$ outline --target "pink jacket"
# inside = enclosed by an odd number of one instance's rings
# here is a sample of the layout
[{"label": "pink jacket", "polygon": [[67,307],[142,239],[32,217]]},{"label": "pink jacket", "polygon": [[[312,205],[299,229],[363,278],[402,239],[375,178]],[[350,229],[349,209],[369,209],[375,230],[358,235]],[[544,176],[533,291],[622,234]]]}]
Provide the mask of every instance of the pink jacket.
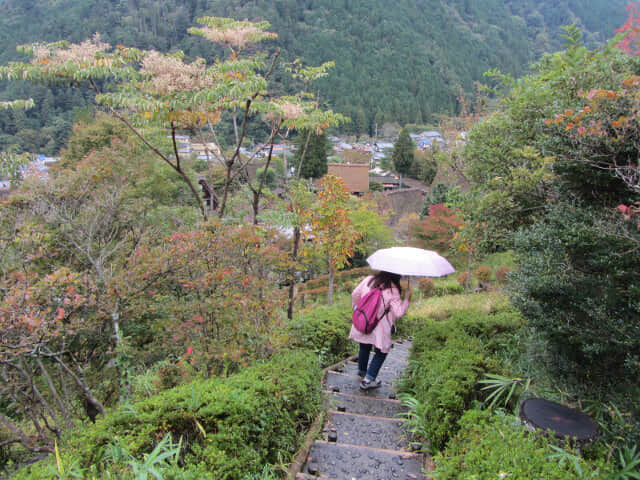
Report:
[{"label": "pink jacket", "polygon": [[[390,307],[389,313],[381,319],[371,333],[365,334],[359,331],[352,325],[349,337],[359,343],[371,344],[378,348],[384,353],[388,353],[391,347],[391,328],[395,323],[395,319],[403,316],[409,307],[409,301],[401,298],[400,293],[396,287],[383,290],[382,300],[378,315],[383,315],[385,308]],[[368,283],[373,277],[369,276],[364,278],[354,290],[352,294],[352,307],[354,308],[360,300],[370,289]]]}]

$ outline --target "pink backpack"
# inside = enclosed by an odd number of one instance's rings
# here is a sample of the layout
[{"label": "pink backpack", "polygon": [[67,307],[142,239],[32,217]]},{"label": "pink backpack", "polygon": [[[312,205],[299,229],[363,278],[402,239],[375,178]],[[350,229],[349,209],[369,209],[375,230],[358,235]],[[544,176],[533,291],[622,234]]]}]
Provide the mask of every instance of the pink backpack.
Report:
[{"label": "pink backpack", "polygon": [[380,319],[388,313],[389,308],[386,308],[382,316],[378,318],[377,313],[379,309],[380,302],[384,302],[382,295],[382,289],[379,287],[373,288],[362,297],[354,309],[352,316],[352,324],[360,332],[367,334],[371,333],[377,325]]}]

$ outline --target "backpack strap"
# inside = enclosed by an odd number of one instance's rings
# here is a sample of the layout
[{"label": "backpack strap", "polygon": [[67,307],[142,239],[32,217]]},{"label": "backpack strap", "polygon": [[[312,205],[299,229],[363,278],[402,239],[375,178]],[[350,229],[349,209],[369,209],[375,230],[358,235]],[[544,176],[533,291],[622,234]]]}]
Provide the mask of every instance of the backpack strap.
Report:
[{"label": "backpack strap", "polygon": [[[383,295],[384,290],[382,288],[381,290],[381,299],[385,308],[385,309],[381,317],[380,318],[381,321],[384,316],[385,318],[389,312],[391,307],[390,305],[387,307],[384,300],[384,293]],[[389,321],[388,318],[387,316],[387,321]]]}]

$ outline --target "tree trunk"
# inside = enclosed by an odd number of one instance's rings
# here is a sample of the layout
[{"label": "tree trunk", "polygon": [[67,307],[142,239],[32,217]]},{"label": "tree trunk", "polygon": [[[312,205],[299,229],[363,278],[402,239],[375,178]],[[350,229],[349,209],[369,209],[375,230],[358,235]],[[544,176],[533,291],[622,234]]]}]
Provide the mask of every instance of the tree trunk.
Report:
[{"label": "tree trunk", "polygon": [[259,204],[262,193],[272,158],[273,146],[273,139],[276,132],[272,132],[271,137],[271,142],[268,156],[260,183],[258,189],[251,187],[253,195],[252,207],[253,209],[253,224],[258,225]]},{"label": "tree trunk", "polygon": [[303,150],[301,153],[300,161],[298,165],[297,178],[301,178],[301,171],[302,167],[307,151],[311,136],[311,130],[308,131],[307,138],[306,138]]},{"label": "tree trunk", "polygon": [[472,254],[471,250],[469,250],[468,259],[468,266],[467,275],[465,281],[465,293],[468,293],[470,289],[471,270],[472,262]]},{"label": "tree trunk", "polygon": [[292,320],[295,298],[296,277],[295,275],[296,271],[295,264],[297,260],[299,245],[301,234],[300,227],[295,226],[294,231],[293,246],[291,260],[293,265],[290,274],[290,279],[291,283],[289,289],[289,301],[287,313],[287,318]]},{"label": "tree trunk", "polygon": [[328,305],[331,306],[332,305],[333,295],[334,286],[335,272],[335,268],[331,267],[329,269],[328,290],[328,299],[327,297]]},{"label": "tree trunk", "polygon": [[58,393],[56,388],[51,377],[45,367],[40,358],[37,358],[36,361],[48,385],[50,393],[57,404],[60,411],[64,420],[66,428],[70,428],[72,425],[69,412],[67,407]]},{"label": "tree trunk", "polygon": [[52,355],[52,357],[75,382],[78,387],[82,390],[83,396],[86,403],[85,407],[88,415],[92,421],[94,420],[96,415],[100,414],[104,416],[105,410],[101,402],[93,396],[89,387],[82,375],[77,375],[72,371],[70,367],[61,360],[58,355]]}]

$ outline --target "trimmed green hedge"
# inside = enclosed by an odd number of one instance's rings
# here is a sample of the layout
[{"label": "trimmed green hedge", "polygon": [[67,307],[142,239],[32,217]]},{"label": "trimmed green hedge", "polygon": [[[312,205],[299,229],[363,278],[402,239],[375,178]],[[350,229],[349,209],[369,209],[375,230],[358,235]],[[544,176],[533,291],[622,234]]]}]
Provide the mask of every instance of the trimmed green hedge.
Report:
[{"label": "trimmed green hedge", "polygon": [[347,357],[355,351],[355,343],[348,338],[351,326],[351,318],[352,312],[350,304],[345,298],[333,306],[323,306],[315,308],[311,311],[297,316],[290,326],[294,340],[298,346],[311,350],[317,354],[322,366],[329,366]]},{"label": "trimmed green hedge", "polygon": [[[265,464],[274,464],[287,459],[296,451],[303,432],[319,411],[321,403],[321,380],[322,372],[315,355],[308,351],[286,351],[268,362],[250,367],[233,376],[199,381],[179,386],[111,413],[86,430],[76,430],[74,437],[63,450],[62,461],[67,464],[76,463],[76,467],[96,478],[134,478],[129,474],[122,474],[122,467],[105,458],[105,452],[119,445],[136,459],[143,458],[169,433],[176,444],[181,439],[180,465],[163,466],[164,478],[192,478],[224,480],[239,480],[249,474],[261,472]],[[41,464],[21,470],[14,478],[29,479],[51,478],[51,466]]]},{"label": "trimmed green hedge", "polygon": [[506,335],[512,333],[522,325],[521,317],[514,311],[507,311],[487,315],[479,313],[457,313],[443,321],[425,320],[414,335],[409,374],[402,388],[421,405],[417,419],[414,415],[413,423],[418,422],[418,430],[427,437],[432,450],[439,450],[458,429],[458,419],[479,400],[485,396],[478,386],[478,382],[486,372],[501,373],[499,363],[494,353],[506,339]]},{"label": "trimmed green hedge", "polygon": [[523,480],[540,479],[551,480],[596,479],[605,477],[606,467],[603,462],[588,461],[578,456],[575,452],[554,450],[545,436],[528,432],[522,425],[518,418],[510,415],[498,415],[491,411],[470,410],[463,415],[459,422],[460,429],[456,436],[449,442],[445,455],[438,455],[435,459],[436,467],[435,476],[440,480],[494,479]]}]

